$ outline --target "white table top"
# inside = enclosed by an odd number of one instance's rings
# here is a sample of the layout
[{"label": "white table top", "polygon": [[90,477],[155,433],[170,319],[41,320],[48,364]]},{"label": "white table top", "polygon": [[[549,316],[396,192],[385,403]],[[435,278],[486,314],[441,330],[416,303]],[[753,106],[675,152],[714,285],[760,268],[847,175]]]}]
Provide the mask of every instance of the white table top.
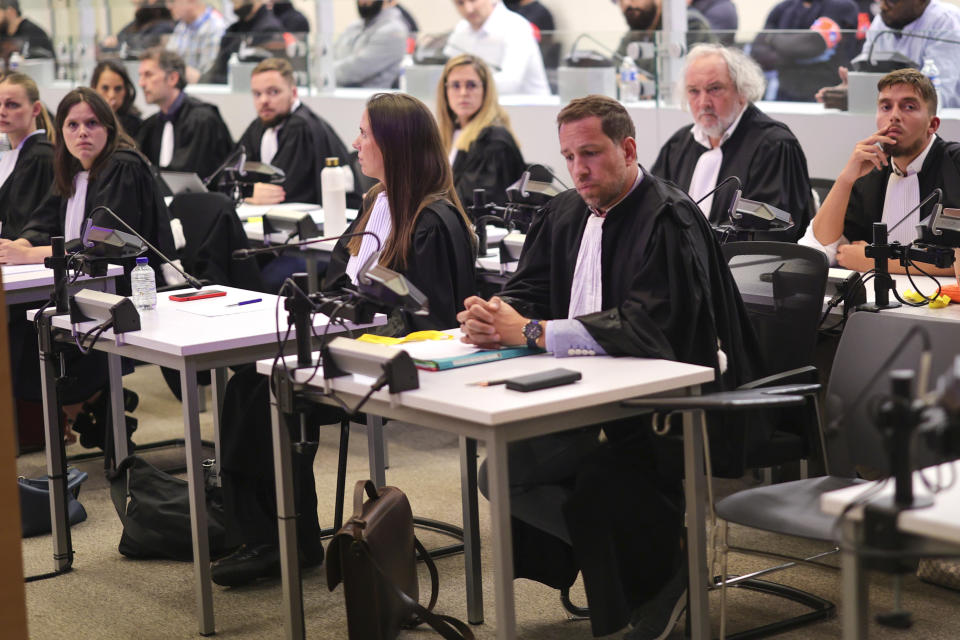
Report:
[{"label": "white table top", "polygon": [[[281,340],[286,333],[287,315],[278,296],[222,286],[204,288],[226,290],[227,296],[184,302],[174,302],[169,299],[170,295],[184,293],[180,291],[157,294],[157,309],[141,312],[141,330],[123,334],[123,344],[182,357],[223,351],[275,342],[279,322]],[[233,312],[228,315],[201,315],[197,312],[215,313],[226,305],[259,297],[262,302],[231,308]],[[319,335],[328,325],[327,317],[317,313],[312,323]],[[72,329],[68,314],[54,318],[54,327],[62,329]],[[100,340],[114,341],[113,331],[106,330]],[[78,326],[85,331],[97,323],[89,322]],[[290,341],[294,340],[296,333],[291,329]],[[383,324],[381,320],[373,324]],[[33,312],[27,315],[32,318]]]},{"label": "white table top", "polygon": [[[42,264],[29,264],[27,265],[2,265],[3,285],[6,291],[13,291],[35,287],[52,286],[53,282],[53,270],[47,268]],[[123,268],[119,265],[109,264],[107,268],[107,277],[117,277],[123,275]],[[90,279],[89,276],[81,274],[76,282]]]},{"label": "white table top", "polygon": [[[930,507],[903,511],[898,517],[898,527],[901,531],[953,543],[960,543],[960,476],[960,462],[956,461],[939,465],[941,483],[949,485],[952,479],[953,486],[936,495],[934,505]],[[826,493],[821,496],[821,510],[827,514],[839,516],[845,507],[865,492],[873,488],[878,483],[869,483]],[[920,477],[921,472],[931,484],[937,483],[937,467],[930,467],[914,473],[913,491],[915,495],[929,495]],[[892,479],[876,496],[892,496],[894,489],[894,485]],[[849,517],[856,519],[862,518],[862,507],[856,507],[849,512]]]},{"label": "white table top", "polygon": [[[437,372],[419,370],[420,388],[392,395],[385,389],[374,394],[373,398],[399,403],[405,407],[437,415],[455,416],[461,420],[489,426],[505,424],[549,414],[557,414],[613,402],[636,396],[646,395],[709,382],[715,378],[711,368],[671,361],[634,358],[617,358],[608,356],[555,358],[548,353]],[[473,382],[506,378],[554,369],[563,368],[581,371],[583,378],[576,383],[527,393],[508,390],[502,385],[486,387],[470,386]],[[361,377],[347,376],[333,380],[334,390],[363,396],[369,388],[370,381]],[[270,374],[273,360],[262,360],[257,363],[259,373]],[[310,378],[313,368],[296,371],[296,381],[303,383]],[[323,386],[322,368],[310,382],[310,386]]]}]

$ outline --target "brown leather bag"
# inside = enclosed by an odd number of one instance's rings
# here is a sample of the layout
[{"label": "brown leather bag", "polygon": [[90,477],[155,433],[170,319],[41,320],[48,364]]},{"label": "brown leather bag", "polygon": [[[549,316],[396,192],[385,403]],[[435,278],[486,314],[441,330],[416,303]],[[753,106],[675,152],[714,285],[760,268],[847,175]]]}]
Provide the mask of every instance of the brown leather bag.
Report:
[{"label": "brown leather bag", "polygon": [[[378,490],[370,480],[357,481],[354,494],[354,514],[335,535],[328,548],[326,566],[328,587],[332,591],[342,580],[347,613],[349,640],[395,640],[401,628],[410,628],[426,622],[448,640],[473,640],[473,634],[467,626],[457,619],[431,613],[437,599],[439,586],[437,569],[429,555],[414,535],[412,510],[404,493],[396,487],[382,487]],[[416,565],[417,553],[427,566],[431,577],[431,599],[426,609],[418,603],[419,590]],[[370,499],[363,503],[364,490]]]}]

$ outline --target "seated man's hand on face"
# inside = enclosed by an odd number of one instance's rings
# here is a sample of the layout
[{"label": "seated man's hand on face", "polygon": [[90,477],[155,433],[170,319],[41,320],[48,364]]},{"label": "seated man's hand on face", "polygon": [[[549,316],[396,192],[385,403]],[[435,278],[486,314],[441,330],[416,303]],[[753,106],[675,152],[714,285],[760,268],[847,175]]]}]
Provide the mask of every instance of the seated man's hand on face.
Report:
[{"label": "seated man's hand on face", "polygon": [[245,200],[250,204],[265,205],[282,203],[285,199],[285,192],[282,186],[266,183],[255,183],[252,196]]},{"label": "seated man's hand on face", "polygon": [[863,241],[857,241],[852,243],[839,246],[837,254],[837,261],[840,266],[847,269],[862,272],[870,270],[873,266],[873,259],[865,256],[865,248],[868,244]]},{"label": "seated man's hand on face", "polygon": [[462,342],[486,348],[495,348],[503,345],[510,346],[527,344],[522,329],[529,321],[508,304],[495,296],[488,301],[476,296],[471,296],[464,301],[464,310],[457,315],[463,333]]},{"label": "seated man's hand on face", "polygon": [[7,264],[12,265],[37,263],[43,261],[43,253],[39,252],[25,239],[10,240],[6,239],[0,239],[0,264]]}]

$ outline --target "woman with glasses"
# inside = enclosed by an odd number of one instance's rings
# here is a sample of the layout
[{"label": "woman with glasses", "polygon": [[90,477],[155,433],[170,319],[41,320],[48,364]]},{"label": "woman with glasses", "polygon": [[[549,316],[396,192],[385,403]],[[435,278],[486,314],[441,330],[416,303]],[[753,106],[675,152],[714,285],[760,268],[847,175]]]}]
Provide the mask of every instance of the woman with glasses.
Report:
[{"label": "woman with glasses", "polygon": [[482,60],[472,55],[460,55],[449,60],[444,68],[437,89],[437,118],[443,143],[452,165],[455,188],[465,207],[473,203],[473,189],[484,189],[486,195],[485,202],[506,203],[506,188],[520,178],[526,166],[510,126],[509,117],[499,104],[497,91],[491,71]]}]

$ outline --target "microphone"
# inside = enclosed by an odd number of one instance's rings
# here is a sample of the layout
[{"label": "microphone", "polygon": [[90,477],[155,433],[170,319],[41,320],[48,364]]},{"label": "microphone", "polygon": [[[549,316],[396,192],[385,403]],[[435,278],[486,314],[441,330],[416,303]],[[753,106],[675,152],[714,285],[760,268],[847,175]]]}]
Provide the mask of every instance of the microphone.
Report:
[{"label": "microphone", "polygon": [[300,242],[252,249],[248,248],[234,250],[231,255],[234,260],[243,260],[260,254],[276,252],[284,249],[311,245],[311,244],[364,235],[371,235],[377,240],[377,248],[374,255],[379,256],[382,247],[380,238],[375,233],[367,231],[361,231],[359,232],[345,233],[340,235],[321,238],[314,238]]},{"label": "microphone", "polygon": [[[875,66],[873,55],[875,46],[882,35],[891,34],[898,37],[910,37],[933,41],[960,45],[960,41],[947,39],[928,35],[923,33],[909,32],[905,32],[902,30],[890,29],[880,31],[876,36],[871,43],[870,48],[867,54],[866,62],[871,66]],[[858,62],[863,62],[862,60],[858,61],[855,60],[851,63]]]},{"label": "microphone", "polygon": [[244,145],[240,144],[237,149],[230,153],[227,158],[215,171],[202,181],[205,186],[209,185],[211,181],[224,171],[228,169],[238,172],[243,175],[243,167],[246,161],[246,151]]},{"label": "microphone", "polygon": [[169,265],[182,276],[193,287],[197,289],[202,289],[203,285],[198,279],[190,275],[172,261],[151,244],[139,233],[107,206],[101,205],[96,207],[92,210],[88,219],[92,227],[93,215],[101,210],[107,213],[123,226],[134,236],[140,240],[165,263]]},{"label": "microphone", "polygon": [[570,49],[570,53],[566,60],[572,63],[576,63],[578,59],[575,55],[578,51],[577,47],[582,39],[587,39],[589,40],[611,55],[618,63],[623,61],[624,56],[609,47],[609,46],[595,38],[588,33],[583,33],[576,37]]},{"label": "microphone", "polygon": [[[726,218],[732,220],[737,219],[736,211],[742,196],[742,183],[738,177],[731,175],[724,179],[711,190],[705,194],[694,203],[699,206],[704,200],[714,194],[719,190],[727,183],[732,181],[736,182],[737,186],[734,197],[727,211]],[[722,222],[718,219],[717,223]]]},{"label": "microphone", "polygon": [[937,203],[934,208],[933,215],[930,216],[929,221],[935,220],[942,206],[942,190],[939,188],[935,188],[932,192],[917,205],[912,208],[905,214],[891,227],[887,231],[888,235],[902,223],[913,213],[929,202],[933,197],[937,196]]}]

